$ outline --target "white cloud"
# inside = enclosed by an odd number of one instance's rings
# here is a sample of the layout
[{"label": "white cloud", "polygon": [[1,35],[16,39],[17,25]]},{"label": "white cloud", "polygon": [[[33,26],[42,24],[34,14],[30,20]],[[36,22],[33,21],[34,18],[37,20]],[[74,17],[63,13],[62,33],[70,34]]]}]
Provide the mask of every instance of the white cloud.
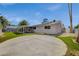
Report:
[{"label": "white cloud", "polygon": [[51,11],[53,11],[61,9],[62,5],[53,5],[47,8],[47,9]]}]

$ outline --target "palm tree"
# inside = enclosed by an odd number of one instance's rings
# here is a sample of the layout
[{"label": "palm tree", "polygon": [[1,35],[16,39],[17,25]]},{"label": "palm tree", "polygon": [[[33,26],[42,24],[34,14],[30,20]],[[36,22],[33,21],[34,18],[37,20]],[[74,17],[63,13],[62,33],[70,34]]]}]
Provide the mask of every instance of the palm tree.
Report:
[{"label": "palm tree", "polygon": [[72,26],[72,4],[70,2],[68,5],[69,12],[70,22],[70,33],[74,32],[73,31]]},{"label": "palm tree", "polygon": [[11,23],[9,23],[9,22],[5,17],[1,16],[0,17],[0,23],[2,24],[3,28]]},{"label": "palm tree", "polygon": [[0,22],[3,28],[4,29],[7,25],[11,24],[9,22],[5,17],[1,16],[0,17]]},{"label": "palm tree", "polygon": [[28,22],[26,20],[22,20],[18,25],[20,26],[24,26],[24,25],[28,26]]},{"label": "palm tree", "polygon": [[28,26],[28,22],[25,20],[21,20],[23,21],[20,21],[18,25],[23,27],[17,29],[17,33],[19,30],[20,29],[22,29],[23,34],[25,30],[24,27],[27,26]]}]

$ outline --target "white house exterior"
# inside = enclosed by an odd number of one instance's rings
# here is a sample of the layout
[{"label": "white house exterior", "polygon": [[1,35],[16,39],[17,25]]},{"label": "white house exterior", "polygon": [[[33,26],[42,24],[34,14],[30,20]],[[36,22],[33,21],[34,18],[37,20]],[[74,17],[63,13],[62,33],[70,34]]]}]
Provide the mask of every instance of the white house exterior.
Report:
[{"label": "white house exterior", "polygon": [[64,32],[64,25],[60,22],[56,22],[58,21],[54,22],[50,22],[42,24],[31,26],[27,26],[29,27],[25,26],[17,27],[7,26],[6,29],[7,31],[12,32],[10,31],[15,32],[16,31],[20,33],[26,33],[31,32],[43,34],[59,34]]},{"label": "white house exterior", "polygon": [[48,22],[50,23],[41,24],[34,26],[37,28],[35,29],[34,30],[35,33],[48,34],[59,34],[64,32],[64,25],[60,22]]}]

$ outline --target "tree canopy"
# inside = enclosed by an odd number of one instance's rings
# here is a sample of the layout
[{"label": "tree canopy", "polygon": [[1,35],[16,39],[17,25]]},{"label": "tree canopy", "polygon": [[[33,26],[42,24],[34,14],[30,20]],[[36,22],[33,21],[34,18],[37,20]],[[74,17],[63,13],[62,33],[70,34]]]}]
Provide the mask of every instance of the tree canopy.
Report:
[{"label": "tree canopy", "polygon": [[23,21],[20,21],[18,25],[21,26],[25,25],[28,26],[28,22],[25,20],[21,20]]},{"label": "tree canopy", "polygon": [[54,22],[56,22],[55,18],[53,21]]},{"label": "tree canopy", "polygon": [[9,21],[3,16],[0,16],[0,22],[3,27],[7,26],[5,25],[10,25]]},{"label": "tree canopy", "polygon": [[75,29],[78,29],[79,25],[79,24],[75,26]]}]

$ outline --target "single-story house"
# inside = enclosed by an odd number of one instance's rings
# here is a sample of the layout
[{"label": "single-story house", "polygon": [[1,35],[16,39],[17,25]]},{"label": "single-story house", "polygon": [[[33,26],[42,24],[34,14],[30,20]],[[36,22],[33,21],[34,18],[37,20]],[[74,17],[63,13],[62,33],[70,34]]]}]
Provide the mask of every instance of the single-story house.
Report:
[{"label": "single-story house", "polygon": [[12,26],[6,26],[5,31],[10,32],[16,32],[17,30],[17,26],[16,26],[10,25]]},{"label": "single-story house", "polygon": [[6,29],[6,31],[13,32],[23,33],[27,33],[31,32],[43,34],[59,34],[64,32],[65,28],[63,24],[59,21],[54,22],[52,21],[50,22],[41,24],[30,26],[26,27],[28,26],[8,26],[4,29]]}]

